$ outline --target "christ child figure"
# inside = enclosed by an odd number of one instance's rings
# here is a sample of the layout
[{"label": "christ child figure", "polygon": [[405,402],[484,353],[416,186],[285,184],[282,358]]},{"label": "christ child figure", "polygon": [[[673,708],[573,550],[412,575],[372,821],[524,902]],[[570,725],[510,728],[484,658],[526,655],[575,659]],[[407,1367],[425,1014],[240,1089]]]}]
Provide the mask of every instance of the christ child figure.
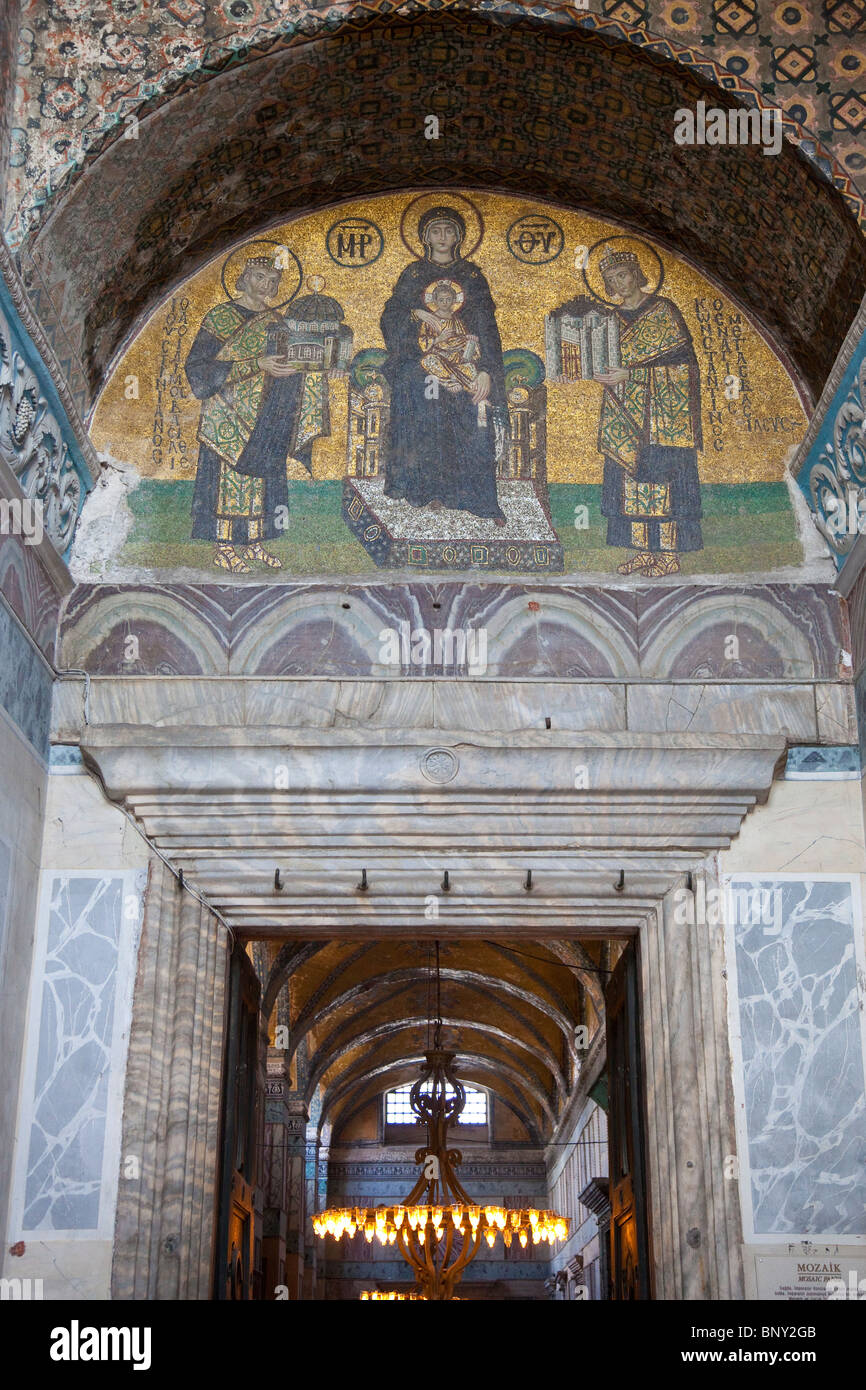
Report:
[{"label": "christ child figure", "polygon": [[421,367],[452,392],[464,390],[471,392],[478,374],[475,362],[480,358],[480,348],[477,336],[468,333],[458,313],[465,301],[464,291],[455,281],[440,278],[429,285],[424,294],[426,308],[411,311],[413,319],[421,325],[419,332],[419,346],[422,350]]}]

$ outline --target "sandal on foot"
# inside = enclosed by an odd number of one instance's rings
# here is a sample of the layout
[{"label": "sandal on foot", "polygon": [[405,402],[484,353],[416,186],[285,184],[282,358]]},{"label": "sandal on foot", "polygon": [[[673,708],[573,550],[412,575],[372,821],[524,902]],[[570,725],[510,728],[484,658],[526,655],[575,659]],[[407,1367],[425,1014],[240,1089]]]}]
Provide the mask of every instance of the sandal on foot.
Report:
[{"label": "sandal on foot", "polygon": [[213,563],[217,567],[234,574],[251,573],[251,569],[231,545],[218,545],[214,554]]},{"label": "sandal on foot", "polygon": [[652,554],[648,552],[640,552],[624,562],[617,567],[617,572],[623,575],[627,575],[637,571],[646,571],[652,567],[654,562]]},{"label": "sandal on foot", "polygon": [[648,577],[660,577],[680,572],[680,565],[677,556],[673,554],[667,555],[660,554],[654,557],[652,565],[644,569],[643,573]]},{"label": "sandal on foot", "polygon": [[275,556],[266,551],[259,541],[244,548],[242,554],[245,560],[250,561],[255,561],[269,568],[276,569],[282,569],[282,562]]}]

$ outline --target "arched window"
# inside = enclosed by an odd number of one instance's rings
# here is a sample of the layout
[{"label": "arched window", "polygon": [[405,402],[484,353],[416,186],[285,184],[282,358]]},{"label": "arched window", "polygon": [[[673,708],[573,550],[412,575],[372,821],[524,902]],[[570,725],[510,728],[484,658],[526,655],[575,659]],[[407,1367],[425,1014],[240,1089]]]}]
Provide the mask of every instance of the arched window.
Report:
[{"label": "arched window", "polygon": [[[411,1108],[409,1099],[413,1083],[408,1083],[386,1093],[385,1102],[385,1121],[386,1125],[418,1123],[417,1118]],[[458,1124],[484,1125],[488,1124],[488,1099],[486,1091],[472,1087],[465,1087],[466,1100],[464,1108],[457,1122]],[[453,1089],[448,1086],[448,1092],[453,1095]]]}]

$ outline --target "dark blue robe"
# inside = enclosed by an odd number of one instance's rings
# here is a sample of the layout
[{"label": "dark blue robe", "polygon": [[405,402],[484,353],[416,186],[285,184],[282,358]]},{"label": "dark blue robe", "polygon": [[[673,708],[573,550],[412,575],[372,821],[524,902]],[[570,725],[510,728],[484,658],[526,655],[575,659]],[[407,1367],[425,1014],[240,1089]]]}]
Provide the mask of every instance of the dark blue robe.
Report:
[{"label": "dark blue robe", "polygon": [[[381,316],[381,329],[388,356],[382,369],[391,387],[390,426],[385,462],[384,494],[420,507],[438,499],[445,507],[487,518],[502,517],[496,493],[496,434],[493,421],[494,411],[507,429],[507,412],[501,342],[489,286],[482,272],[472,262],[460,259],[445,267],[426,259],[409,264],[401,274]],[[457,313],[467,332],[478,337],[481,358],[474,363],[476,369],[486,371],[491,379],[486,426],[478,425],[478,408],[464,389],[455,394],[440,384],[437,399],[426,399],[425,390],[426,369],[421,366],[420,324],[411,317],[413,309],[425,309],[423,295],[429,283],[442,278],[458,283],[464,291],[465,302]]]},{"label": "dark blue robe", "polygon": [[[285,532],[275,524],[277,507],[289,508],[286,469],[303,388],[303,373],[286,378],[266,377],[259,413],[252,433],[236,463],[230,465],[235,471],[264,480],[264,498],[260,539],[274,539]],[[192,538],[217,541],[217,505],[221,459],[214,449],[201,442],[192,505]],[[224,342],[201,326],[186,360],[184,372],[197,399],[203,400],[217,393],[224,384],[232,366],[231,361],[216,361]],[[231,524],[231,544],[249,543],[249,520],[235,517]],[[295,455],[311,471],[312,441]],[[243,315],[252,318],[254,311],[236,305]]]}]

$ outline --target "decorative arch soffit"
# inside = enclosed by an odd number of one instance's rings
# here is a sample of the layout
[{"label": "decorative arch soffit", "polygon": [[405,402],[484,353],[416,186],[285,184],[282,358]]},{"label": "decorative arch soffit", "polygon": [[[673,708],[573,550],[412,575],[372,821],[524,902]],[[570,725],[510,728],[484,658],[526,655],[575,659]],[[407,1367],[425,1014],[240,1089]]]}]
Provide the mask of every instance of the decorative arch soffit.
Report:
[{"label": "decorative arch soffit", "polygon": [[[403,1014],[374,1024],[359,1033],[351,1033],[346,1026],[332,1033],[311,1056],[309,1078],[305,1089],[309,1100],[322,1078],[343,1059],[362,1047],[368,1048],[370,1056],[374,1055],[378,1045],[392,1040],[395,1035],[425,1028],[427,1019],[423,1014]],[[443,1012],[443,1025],[449,1029],[457,1030],[461,1039],[468,1033],[477,1032],[489,1035],[511,1058],[524,1063],[528,1057],[548,1074],[551,1092],[554,1088],[562,1100],[566,1095],[567,1083],[556,1058],[548,1047],[535,1041],[529,1042],[514,1031],[487,1020],[452,1016]],[[516,1021],[526,1026],[522,1018]]]},{"label": "decorative arch soffit", "polygon": [[[387,976],[365,978],[338,994],[320,1007],[318,999],[308,1002],[292,1023],[291,1044],[295,1048],[312,1028],[319,1026],[348,1006],[374,1005],[379,1002],[380,996],[401,986],[422,983],[429,977],[429,971],[418,966],[389,971]],[[443,981],[513,1000],[547,1017],[558,1028],[570,1050],[574,1051],[571,1020],[546,998],[527,987],[477,970],[458,970],[443,966],[440,973]]]},{"label": "decorative arch soffit", "polygon": [[[23,213],[9,229],[8,244],[17,245],[34,232],[50,213],[53,202],[115,141],[129,137],[129,119],[143,120],[174,97],[278,49],[301,47],[322,38],[395,18],[368,0],[321,12],[311,11],[291,20],[242,26],[203,45],[184,48],[178,63],[168,62],[155,75],[113,90],[111,103],[83,126],[78,144],[73,143],[69,159],[44,180],[31,182],[20,202]],[[399,19],[416,18],[425,14],[467,16],[478,13],[505,29],[528,17],[536,26],[590,32],[628,43],[642,51],[675,61],[729,93],[767,110],[776,109],[752,83],[698,50],[643,27],[567,5],[534,5],[522,0],[499,1],[494,9],[464,0],[414,0],[401,8]],[[842,192],[858,220],[863,221],[866,203],[856,184],[810,130],[783,113],[785,136]]]},{"label": "decorative arch soffit", "polygon": [[[497,188],[617,217],[692,259],[763,323],[817,397],[844,335],[852,306],[866,290],[866,245],[856,225],[865,213],[859,192],[805,130],[786,119],[784,150],[774,159],[751,147],[714,148],[710,158],[672,143],[673,111],[702,99],[719,106],[761,106],[762,98],[740,79],[698,53],[626,25],[566,6],[544,10],[515,4],[482,13],[464,5],[437,16],[427,12],[432,0],[415,0],[412,17],[382,18],[366,6],[309,16],[239,50],[209,49],[202,64],[161,90],[158,82],[125,97],[110,129],[95,130],[82,167],[69,169],[60,192],[42,200],[43,218],[21,247],[22,272],[33,294],[53,298],[69,341],[86,368],[91,398],[130,331],[170,289],[240,237],[297,213],[367,193],[427,185]],[[423,140],[423,115],[438,110],[451,125],[448,142]],[[123,120],[133,111],[140,122],[137,141],[123,140]],[[226,102],[232,112],[231,131],[221,140],[211,134],[225,129]]]}]

